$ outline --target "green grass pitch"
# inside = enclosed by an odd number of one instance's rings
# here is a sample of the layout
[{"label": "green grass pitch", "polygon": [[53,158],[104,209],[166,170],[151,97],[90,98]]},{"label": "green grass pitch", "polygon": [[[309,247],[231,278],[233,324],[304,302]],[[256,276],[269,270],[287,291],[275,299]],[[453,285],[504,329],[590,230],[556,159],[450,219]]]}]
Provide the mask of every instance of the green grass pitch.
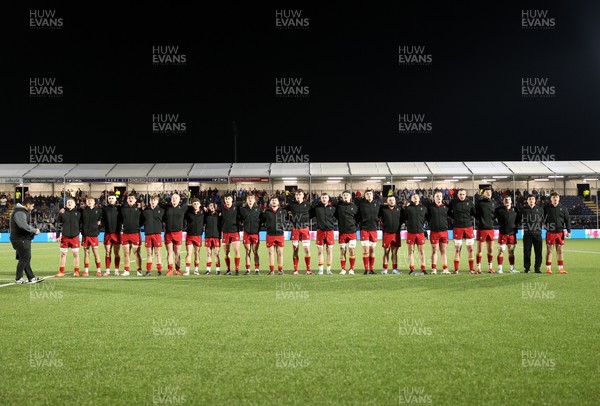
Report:
[{"label": "green grass pitch", "polygon": [[[470,275],[466,271],[466,253],[463,248],[460,275],[407,276],[406,247],[400,248],[402,275],[364,275],[359,247],[356,276],[339,276],[339,248],[334,249],[334,276],[291,276],[291,243],[285,242],[286,276],[266,276],[267,254],[261,245],[261,276],[98,277],[51,279],[35,285],[14,285],[0,288],[0,405],[145,405],[149,404],[232,405],[362,405],[429,404],[450,405],[599,404],[600,326],[600,240],[567,240],[565,264],[569,275],[524,274]],[[57,271],[59,253],[57,244],[35,243],[32,266],[37,276],[50,276]],[[15,256],[9,244],[0,244],[0,285],[14,280]],[[517,268],[522,271],[522,244],[517,245]],[[378,244],[376,270],[381,271],[382,248]],[[316,247],[312,244],[312,261],[316,268]],[[205,254],[202,248],[200,270],[204,270]],[[70,253],[66,272],[73,272]]]}]

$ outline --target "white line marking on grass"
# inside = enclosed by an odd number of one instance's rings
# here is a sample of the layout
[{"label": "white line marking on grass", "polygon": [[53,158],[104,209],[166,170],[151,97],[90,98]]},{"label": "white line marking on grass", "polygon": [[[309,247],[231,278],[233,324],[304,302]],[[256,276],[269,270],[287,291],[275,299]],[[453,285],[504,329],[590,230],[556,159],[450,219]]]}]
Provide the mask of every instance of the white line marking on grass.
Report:
[{"label": "white line marking on grass", "polygon": [[596,254],[600,254],[600,252],[594,251],[589,251],[571,250],[562,250],[565,252],[583,253]]},{"label": "white line marking on grass", "polygon": [[[9,283],[1,285],[0,284],[0,288],[3,287],[14,285],[18,285],[17,284],[16,282],[11,282],[13,283]],[[44,280],[47,279],[52,278],[55,276],[53,275],[45,277],[41,278]],[[7,279],[0,279],[1,280],[7,280]]]}]

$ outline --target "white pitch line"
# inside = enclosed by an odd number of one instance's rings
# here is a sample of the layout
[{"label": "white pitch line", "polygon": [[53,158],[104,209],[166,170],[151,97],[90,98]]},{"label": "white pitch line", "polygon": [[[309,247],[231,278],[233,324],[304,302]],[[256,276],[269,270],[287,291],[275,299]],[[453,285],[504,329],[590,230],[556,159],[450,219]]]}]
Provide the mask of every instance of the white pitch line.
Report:
[{"label": "white pitch line", "polygon": [[600,254],[600,252],[592,251],[588,251],[572,250],[562,250],[565,252],[583,253],[596,254]]},{"label": "white pitch line", "polygon": [[[17,283],[15,282],[11,282],[13,283],[9,283],[1,285],[0,284],[0,288],[3,287],[15,285],[17,285]],[[42,279],[44,280],[55,277],[55,275],[50,275],[52,276],[43,277]]]}]

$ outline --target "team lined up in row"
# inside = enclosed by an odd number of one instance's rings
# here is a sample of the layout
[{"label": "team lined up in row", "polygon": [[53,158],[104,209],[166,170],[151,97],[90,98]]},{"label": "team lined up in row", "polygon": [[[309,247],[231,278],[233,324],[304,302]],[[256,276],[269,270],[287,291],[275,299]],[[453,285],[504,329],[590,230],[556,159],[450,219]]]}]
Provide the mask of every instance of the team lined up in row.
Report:
[{"label": "team lined up in row", "polygon": [[[391,262],[393,273],[398,273],[398,250],[401,245],[401,226],[406,225],[410,275],[415,271],[415,245],[419,256],[421,272],[427,273],[424,250],[427,222],[432,247],[431,272],[436,274],[438,254],[441,258],[443,274],[450,274],[447,263],[448,219],[452,218],[454,229],[454,274],[458,273],[462,241],[466,240],[470,273],[481,273],[483,245],[487,245],[488,272],[493,273],[494,217],[499,221],[498,273],[502,273],[503,254],[507,251],[512,272],[517,272],[514,267],[514,252],[517,228],[523,226],[525,239],[525,272],[529,271],[529,255],[532,243],[536,249],[536,273],[541,259],[541,232],[544,225],[547,230],[547,272],[551,273],[552,250],[556,247],[560,273],[565,273],[562,248],[565,232],[571,233],[568,212],[559,202],[559,194],[553,193],[549,204],[543,208],[536,205],[535,196],[529,196],[523,209],[514,208],[511,197],[504,197],[502,206],[497,207],[490,189],[486,189],[476,203],[466,197],[466,191],[462,188],[448,205],[444,203],[442,192],[435,192],[433,202],[424,207],[418,194],[412,195],[410,204],[402,208],[395,196],[389,196],[385,203],[375,200],[373,190],[368,189],[355,205],[350,192],[343,192],[341,201],[334,204],[325,192],[315,207],[306,201],[303,190],[296,190],[294,201],[281,208],[278,198],[272,198],[267,209],[262,211],[250,193],[243,204],[234,203],[232,196],[226,195],[221,210],[213,202],[202,208],[199,199],[192,199],[190,206],[180,201],[179,195],[173,193],[169,204],[159,206],[159,197],[152,197],[149,206],[143,209],[137,204],[135,195],[128,195],[126,205],[116,206],[116,196],[109,196],[107,206],[97,207],[93,198],[87,199],[85,209],[75,209],[75,200],[69,199],[58,217],[61,251],[59,277],[64,276],[67,249],[72,249],[74,257],[74,275],[79,276],[79,235],[81,231],[85,267],[83,276],[89,275],[90,247],[96,260],[97,276],[110,276],[111,253],[114,253],[115,275],[119,275],[120,247],[124,246],[124,276],[130,275],[131,255],[135,257],[138,275],[142,276],[141,239],[140,232],[143,225],[147,252],[146,275],[151,275],[154,257],[159,276],[162,272],[161,246],[163,226],[168,265],[167,276],[180,273],[182,234],[185,225],[186,237],[186,267],[183,275],[189,275],[192,257],[194,261],[194,274],[199,274],[199,253],[203,236],[207,253],[206,274],[212,273],[212,260],[215,259],[216,273],[220,275],[220,245],[225,249],[226,274],[232,274],[231,251],[233,251],[234,272],[238,276],[240,265],[240,231],[244,231],[242,241],[246,251],[246,274],[250,274],[252,255],[255,273],[259,275],[259,230],[264,224],[269,258],[269,273],[274,274],[276,261],[278,274],[283,274],[284,232],[291,226],[294,274],[298,274],[300,242],[302,243],[307,274],[311,274],[310,240],[309,223],[314,217],[317,226],[318,272],[331,274],[335,227],[337,222],[340,250],[341,274],[346,274],[346,261],[350,275],[354,273],[357,235],[359,231],[363,254],[364,274],[374,274],[375,251],[379,221],[383,232],[383,274],[387,273]],[[102,274],[98,245],[99,226],[104,226],[105,270]],[[473,219],[477,228],[477,260],[475,269]]]}]

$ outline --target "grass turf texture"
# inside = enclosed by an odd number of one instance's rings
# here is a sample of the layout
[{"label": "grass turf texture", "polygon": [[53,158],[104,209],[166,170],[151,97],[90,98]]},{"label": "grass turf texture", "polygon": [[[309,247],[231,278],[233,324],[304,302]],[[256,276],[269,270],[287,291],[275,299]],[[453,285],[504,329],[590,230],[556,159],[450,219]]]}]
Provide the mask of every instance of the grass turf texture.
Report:
[{"label": "grass turf texture", "polygon": [[[402,275],[362,275],[362,259],[359,251],[356,276],[339,276],[339,246],[334,249],[334,276],[291,276],[291,244],[285,243],[286,276],[266,276],[267,256],[263,243],[261,249],[261,276],[98,277],[79,278],[49,279],[39,284],[0,287],[1,342],[0,405],[45,404],[293,404],[400,404],[404,403],[461,404],[595,404],[598,400],[599,350],[598,333],[600,240],[567,240],[565,265],[570,274],[468,275],[464,248],[459,275],[407,276],[406,247],[400,248]],[[34,244],[32,265],[37,277],[56,273],[59,253],[57,244]],[[8,244],[0,244],[0,284],[14,280],[14,252]],[[517,245],[517,268],[522,271],[522,245]],[[376,271],[381,271],[382,248],[377,247]],[[312,245],[312,263],[317,264],[316,246]],[[73,273],[70,253],[66,272]],[[200,270],[206,267],[203,250]]]}]

